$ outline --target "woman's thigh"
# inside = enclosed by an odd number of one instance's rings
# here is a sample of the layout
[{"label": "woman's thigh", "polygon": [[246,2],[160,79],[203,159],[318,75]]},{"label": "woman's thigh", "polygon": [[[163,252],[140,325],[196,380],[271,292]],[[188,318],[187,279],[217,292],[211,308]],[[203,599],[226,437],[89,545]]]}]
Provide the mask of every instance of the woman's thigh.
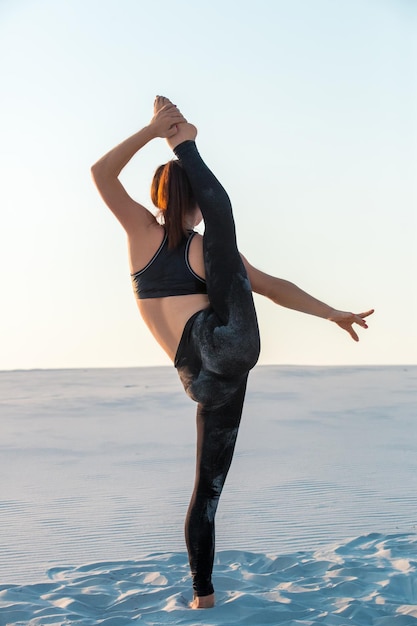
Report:
[{"label": "woman's thigh", "polygon": [[227,403],[246,378],[249,371],[255,364],[258,357],[258,334],[254,333],[254,348],[242,350],[242,336],[240,330],[232,324],[222,325],[213,309],[209,308],[196,313],[186,324],[175,358],[175,365],[186,392],[194,400],[206,406],[215,407]]}]

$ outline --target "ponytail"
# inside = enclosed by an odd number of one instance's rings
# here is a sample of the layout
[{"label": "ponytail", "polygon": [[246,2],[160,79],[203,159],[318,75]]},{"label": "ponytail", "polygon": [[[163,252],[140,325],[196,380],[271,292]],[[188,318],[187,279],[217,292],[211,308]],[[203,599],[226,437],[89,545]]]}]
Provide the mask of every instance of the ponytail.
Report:
[{"label": "ponytail", "polygon": [[168,247],[171,249],[177,247],[186,233],[185,224],[185,217],[195,208],[196,204],[188,178],[179,161],[173,160],[165,164],[158,167],[154,175],[151,187],[151,198],[153,203],[160,211],[163,218],[168,240]]}]

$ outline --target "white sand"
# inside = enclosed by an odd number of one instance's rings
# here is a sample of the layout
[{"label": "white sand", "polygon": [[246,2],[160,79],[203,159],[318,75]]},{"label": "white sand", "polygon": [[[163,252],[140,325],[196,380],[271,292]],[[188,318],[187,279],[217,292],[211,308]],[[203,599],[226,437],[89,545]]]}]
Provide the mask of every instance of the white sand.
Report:
[{"label": "white sand", "polygon": [[417,367],[314,368],[313,367],[258,367],[252,372],[238,445],[217,516],[217,555],[214,576],[218,605],[214,610],[196,612],[186,608],[192,594],[182,531],[182,526],[193,482],[194,458],[194,404],[185,397],[173,368],[12,372],[0,372],[0,521],[0,625],[71,624],[121,626],[132,623],[204,625],[323,624],[334,626],[351,624],[389,626],[417,624]]}]

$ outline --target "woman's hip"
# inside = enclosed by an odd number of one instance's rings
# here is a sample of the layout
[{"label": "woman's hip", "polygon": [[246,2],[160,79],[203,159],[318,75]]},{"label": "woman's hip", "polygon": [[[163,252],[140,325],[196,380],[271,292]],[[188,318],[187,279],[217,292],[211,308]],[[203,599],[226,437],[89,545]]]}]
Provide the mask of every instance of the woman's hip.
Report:
[{"label": "woman's hip", "polygon": [[209,307],[193,315],[186,323],[175,357],[174,363],[186,392],[193,400],[206,404],[211,402],[222,403],[229,398],[247,377],[248,373],[257,362],[260,348],[258,327],[255,318],[250,325],[245,324],[244,346],[242,346],[242,330],[239,323],[234,324],[230,319],[227,325],[220,324],[215,312]]}]

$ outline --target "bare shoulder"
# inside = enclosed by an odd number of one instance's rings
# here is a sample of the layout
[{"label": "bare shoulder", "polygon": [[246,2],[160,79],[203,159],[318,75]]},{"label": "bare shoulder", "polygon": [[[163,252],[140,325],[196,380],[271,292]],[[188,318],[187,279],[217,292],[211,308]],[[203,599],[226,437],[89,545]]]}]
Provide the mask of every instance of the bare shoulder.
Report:
[{"label": "bare shoulder", "polygon": [[163,242],[165,235],[165,229],[154,219],[149,225],[138,230],[131,230],[127,232],[128,247],[130,270],[134,273],[144,268],[154,256]]},{"label": "bare shoulder", "polygon": [[205,272],[203,250],[203,236],[197,233],[193,237],[190,246],[189,251],[188,260],[193,271],[200,277],[205,278]]}]

